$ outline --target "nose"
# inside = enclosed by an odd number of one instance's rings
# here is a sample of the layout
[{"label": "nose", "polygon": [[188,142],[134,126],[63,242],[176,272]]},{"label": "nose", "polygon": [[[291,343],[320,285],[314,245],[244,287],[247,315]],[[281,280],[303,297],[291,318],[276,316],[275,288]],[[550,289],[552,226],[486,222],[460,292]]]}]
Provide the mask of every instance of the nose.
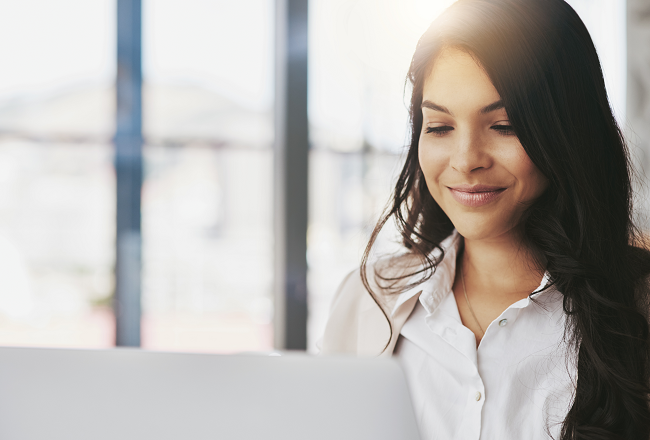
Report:
[{"label": "nose", "polygon": [[450,164],[451,168],[460,173],[467,174],[477,170],[489,168],[492,164],[491,158],[487,151],[486,145],[480,135],[468,131],[457,137],[457,142],[454,146],[450,154]]}]

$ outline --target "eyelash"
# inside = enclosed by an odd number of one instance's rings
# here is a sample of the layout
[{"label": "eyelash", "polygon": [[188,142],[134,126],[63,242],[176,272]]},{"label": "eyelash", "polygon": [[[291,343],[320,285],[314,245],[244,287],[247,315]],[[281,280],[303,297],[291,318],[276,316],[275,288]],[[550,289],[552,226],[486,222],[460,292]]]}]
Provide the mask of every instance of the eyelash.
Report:
[{"label": "eyelash", "polygon": [[[432,134],[439,137],[443,136],[447,134],[455,128],[448,126],[441,126],[439,127],[426,127],[426,134]],[[494,125],[490,128],[494,129],[499,135],[506,136],[511,136],[515,135],[514,131],[511,125],[500,124],[498,125]]]}]

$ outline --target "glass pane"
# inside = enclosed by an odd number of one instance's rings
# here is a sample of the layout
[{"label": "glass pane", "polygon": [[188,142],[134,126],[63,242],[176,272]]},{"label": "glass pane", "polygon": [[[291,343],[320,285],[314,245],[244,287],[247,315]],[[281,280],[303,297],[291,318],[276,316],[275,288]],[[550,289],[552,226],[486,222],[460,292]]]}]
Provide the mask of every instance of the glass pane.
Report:
[{"label": "glass pane", "polygon": [[220,1],[197,0],[152,0],[144,2],[144,47],[145,59],[144,126],[147,143],[145,150],[145,181],[143,191],[143,347],[156,349],[219,352],[258,351],[272,349],[273,223],[272,89],[273,81],[273,4],[271,0]]},{"label": "glass pane", "polygon": [[114,129],[115,27],[115,0],[5,0],[0,3],[0,58],[4,62],[0,73],[0,129],[3,135],[16,134],[34,137],[47,137],[58,136],[68,140],[91,137],[109,141]]},{"label": "glass pane", "polygon": [[436,16],[454,0],[363,0],[352,2],[345,0],[311,0],[310,5],[310,45],[309,112],[312,146],[320,149],[325,148],[341,151],[359,151],[364,148],[399,153],[406,142],[407,105],[408,97],[405,93],[404,84],[412,53],[420,36]]},{"label": "glass pane", "polygon": [[106,347],[114,344],[114,323],[110,305],[114,286],[114,178],[110,140],[113,131],[114,111],[113,85],[115,73],[115,0],[17,0],[0,2],[0,58],[4,61],[0,76],[0,258],[0,345]]}]

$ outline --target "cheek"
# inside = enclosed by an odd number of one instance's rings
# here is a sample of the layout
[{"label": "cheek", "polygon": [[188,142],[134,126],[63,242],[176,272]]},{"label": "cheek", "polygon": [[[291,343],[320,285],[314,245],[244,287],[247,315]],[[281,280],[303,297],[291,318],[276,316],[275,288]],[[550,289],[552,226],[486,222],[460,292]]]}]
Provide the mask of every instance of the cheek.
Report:
[{"label": "cheek", "polygon": [[446,149],[439,143],[435,143],[426,138],[420,137],[418,149],[419,163],[430,191],[435,198],[437,190],[437,183],[441,174],[443,173],[449,160],[448,155],[445,153]]},{"label": "cheek", "polygon": [[548,185],[548,181],[530,159],[521,146],[511,159],[509,168],[511,173],[517,179],[519,186],[519,198],[521,202],[531,202],[542,194]]}]

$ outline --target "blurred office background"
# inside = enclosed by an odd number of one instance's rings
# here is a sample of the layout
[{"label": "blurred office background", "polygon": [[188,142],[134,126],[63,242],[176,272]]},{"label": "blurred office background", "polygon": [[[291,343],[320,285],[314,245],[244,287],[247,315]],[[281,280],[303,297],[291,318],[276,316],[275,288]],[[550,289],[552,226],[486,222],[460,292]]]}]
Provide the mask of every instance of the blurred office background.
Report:
[{"label": "blurred office background", "polygon": [[[278,310],[275,213],[278,172],[275,164],[277,25],[276,0],[142,0],[142,61],[143,179],[141,195],[141,346],[148,349],[214,352],[267,351],[277,345]],[[0,210],[0,345],[107,347],[115,345],[116,187],[119,176],[114,167],[114,137],[116,128],[117,0],[6,0],[0,3]],[[341,279],[358,265],[369,234],[387,201],[407,142],[407,110],[404,79],[416,41],[428,25],[453,0],[310,0],[308,20],[308,120],[309,132],[307,253],[307,347],[311,352],[324,326],[330,301]],[[612,105],[622,126],[635,137],[635,156],[644,167],[650,112],[639,90],[650,93],[650,1],[636,0],[570,0],[590,30],[601,57]],[[387,250],[396,245],[389,226],[379,246]]]}]

